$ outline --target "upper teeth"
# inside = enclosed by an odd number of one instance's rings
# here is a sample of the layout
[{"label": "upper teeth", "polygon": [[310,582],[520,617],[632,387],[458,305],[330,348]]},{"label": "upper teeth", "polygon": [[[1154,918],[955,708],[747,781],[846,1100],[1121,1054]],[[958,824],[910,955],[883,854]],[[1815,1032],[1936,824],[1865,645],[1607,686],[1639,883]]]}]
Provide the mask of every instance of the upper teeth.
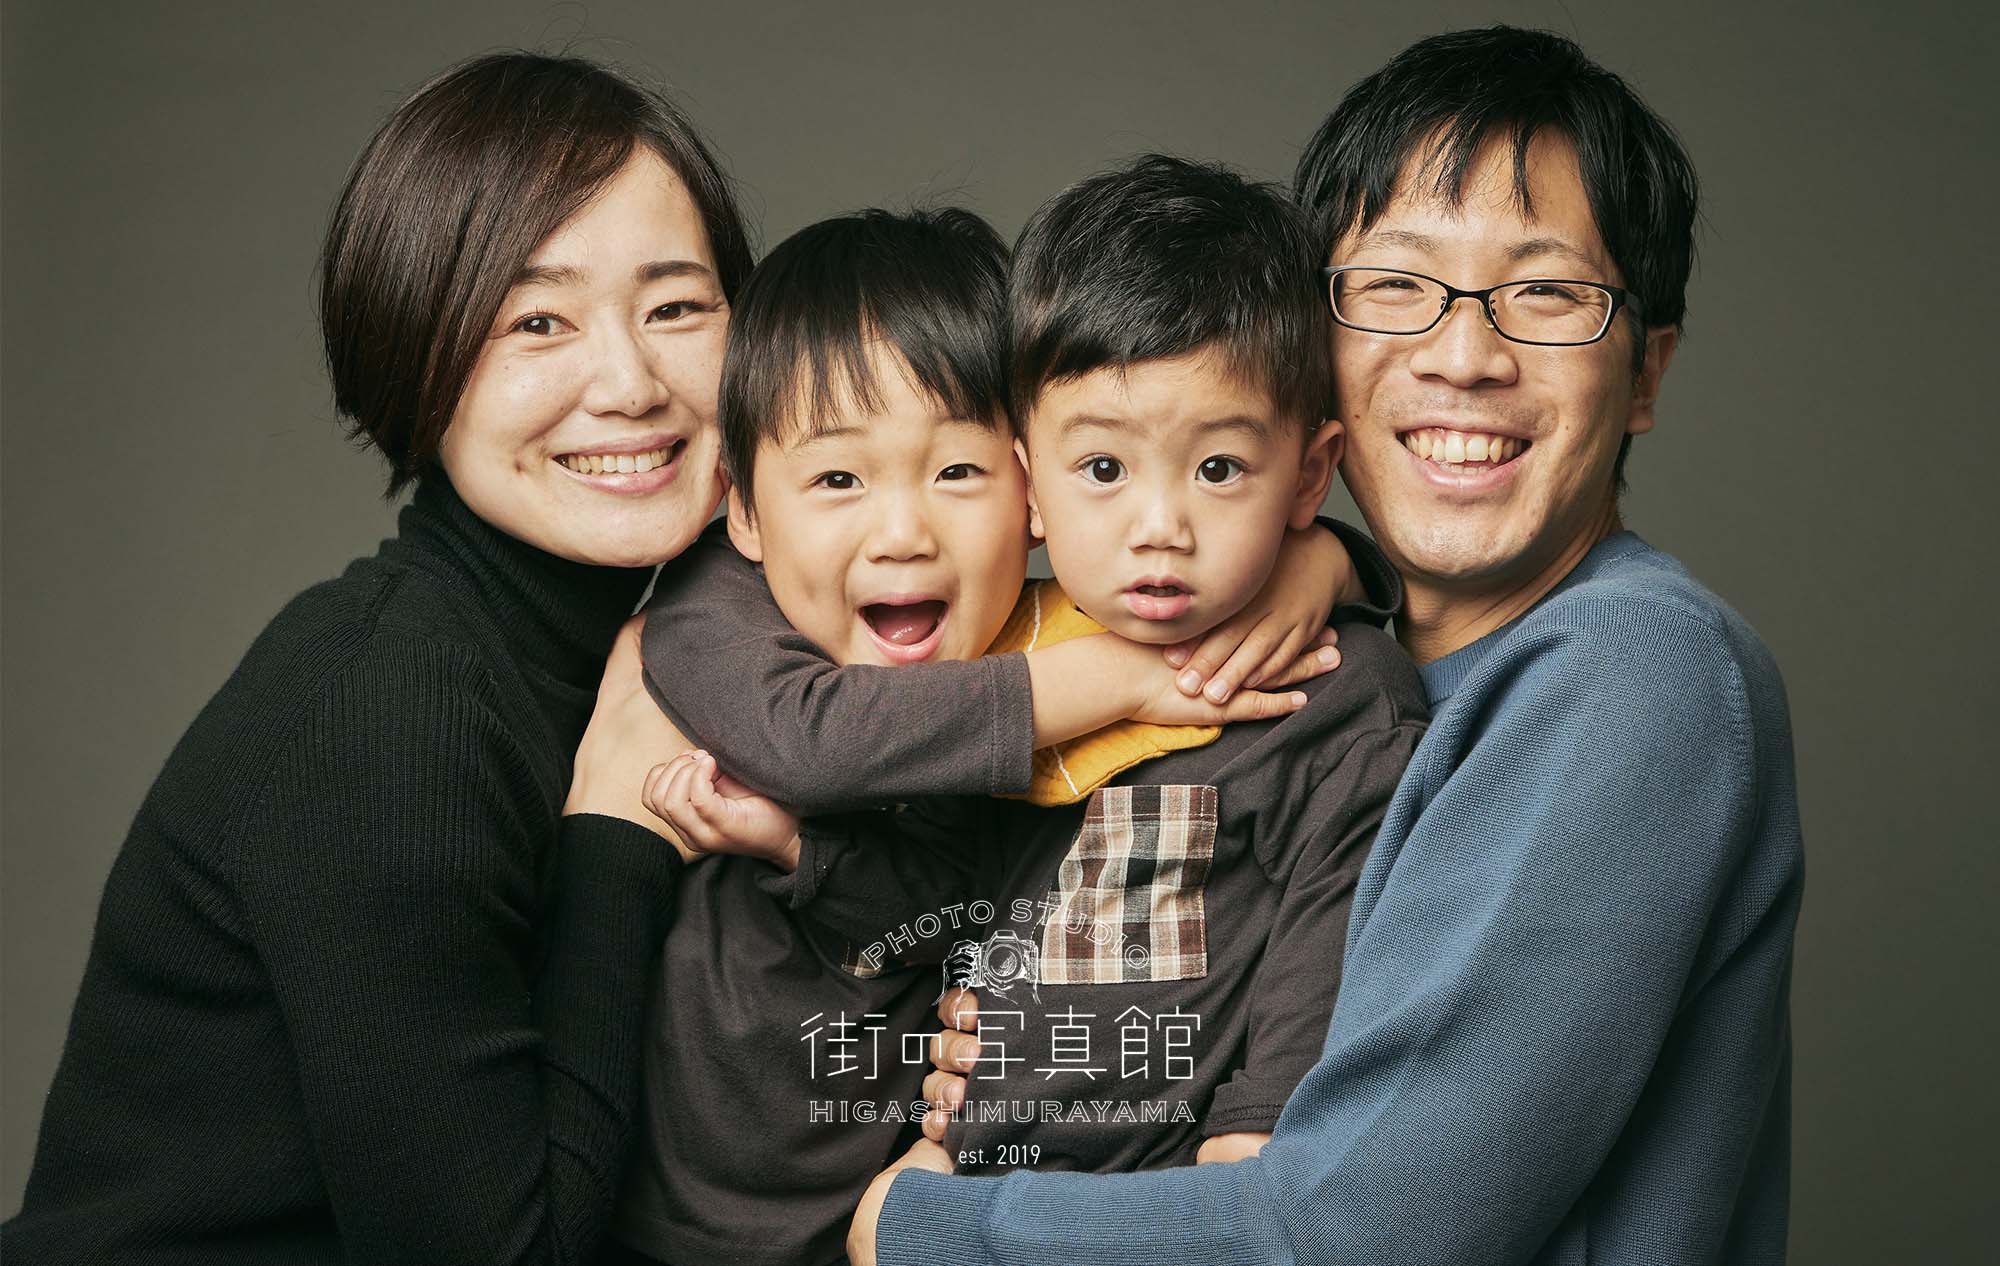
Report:
[{"label": "upper teeth", "polygon": [[571,470],[586,474],[623,473],[643,473],[667,463],[672,446],[636,454],[566,454],[557,459]]},{"label": "upper teeth", "polygon": [[1471,463],[1501,464],[1515,457],[1528,446],[1528,441],[1512,437],[1437,428],[1426,428],[1405,433],[1402,437],[1405,446],[1421,458],[1442,465],[1459,465]]}]

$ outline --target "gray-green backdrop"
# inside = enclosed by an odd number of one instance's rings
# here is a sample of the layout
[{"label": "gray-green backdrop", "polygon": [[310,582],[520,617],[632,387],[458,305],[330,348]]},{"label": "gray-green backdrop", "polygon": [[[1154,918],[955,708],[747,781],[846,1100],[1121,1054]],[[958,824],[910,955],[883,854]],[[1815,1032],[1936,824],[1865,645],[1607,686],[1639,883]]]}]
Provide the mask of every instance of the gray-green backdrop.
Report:
[{"label": "gray-green backdrop", "polygon": [[375,461],[340,440],[317,359],[309,277],[320,230],[347,166],[380,117],[442,64],[499,46],[574,47],[671,83],[742,180],[765,243],[835,211],[941,193],[970,202],[1008,234],[1057,186],[1132,151],[1159,147],[1280,177],[1343,89],[1416,37],[1495,19],[1561,29],[1630,79],[1683,133],[1706,183],[1708,210],[1686,341],[1667,381],[1659,429],[1635,445],[1626,520],[1742,609],[1773,646],[1791,689],[1809,862],[1795,980],[1795,1259],[1802,1262],[1941,1261],[1973,1254],[1996,1183],[1992,996],[1996,886],[1994,601],[1995,337],[1995,20],[1975,4],[1722,5],[1517,3],[1020,5],[484,2],[106,5],[15,1],[1,19],[4,229],[4,560],[4,1059],[0,1059],[0,1213],[16,1209],[107,870],[137,803],[177,737],[279,605],[390,530]]}]

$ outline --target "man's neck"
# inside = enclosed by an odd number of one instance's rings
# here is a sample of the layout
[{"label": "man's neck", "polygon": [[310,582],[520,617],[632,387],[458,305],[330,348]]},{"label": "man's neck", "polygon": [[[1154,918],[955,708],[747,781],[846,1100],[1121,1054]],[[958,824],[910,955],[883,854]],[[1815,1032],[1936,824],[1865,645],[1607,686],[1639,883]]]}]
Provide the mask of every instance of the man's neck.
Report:
[{"label": "man's neck", "polygon": [[1397,619],[1397,637],[1418,664],[1427,664],[1475,642],[1529,611],[1574,569],[1594,546],[1623,528],[1615,500],[1608,503],[1590,523],[1531,577],[1496,588],[1469,589],[1432,584],[1424,577],[1405,574],[1406,605]]}]

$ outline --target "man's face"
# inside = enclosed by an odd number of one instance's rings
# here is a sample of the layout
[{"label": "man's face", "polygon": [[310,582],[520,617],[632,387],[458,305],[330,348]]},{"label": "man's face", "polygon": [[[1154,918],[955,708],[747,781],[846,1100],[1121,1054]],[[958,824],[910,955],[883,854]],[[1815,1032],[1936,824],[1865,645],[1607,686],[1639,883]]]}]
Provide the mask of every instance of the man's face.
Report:
[{"label": "man's face", "polygon": [[762,563],[773,597],[790,623],[840,664],[892,665],[979,656],[998,632],[1022,590],[1029,546],[1024,475],[1005,429],[939,415],[937,404],[912,386],[900,357],[877,346],[871,364],[882,405],[877,412],[852,403],[814,435],[793,434],[784,443],[761,443],[752,476],[755,518],[746,514],[741,489],[730,492],[730,533],[745,556]]},{"label": "man's face", "polygon": [[1286,527],[1310,524],[1338,456],[1339,423],[1328,422],[1308,437],[1301,419],[1280,418],[1266,389],[1243,382],[1218,355],[1200,349],[1187,355],[1098,370],[1046,387],[1029,415],[1027,447],[1037,534],[1045,537],[1052,571],[1071,599],[1096,622],[1133,641],[1168,645],[1201,635],[1235,614],[1257,593],[1271,572]]},{"label": "man's face", "polygon": [[[1651,429],[1653,399],[1673,345],[1670,330],[1652,331],[1645,370],[1635,376],[1632,318],[1621,313],[1603,340],[1583,346],[1545,347],[1509,342],[1489,327],[1477,303],[1461,299],[1437,326],[1421,335],[1374,334],[1341,327],[1334,334],[1337,400],[1350,435],[1341,474],[1381,545],[1407,578],[1439,588],[1488,592],[1526,583],[1608,521],[1614,503],[1613,468],[1622,437]],[[1329,263],[1394,268],[1424,274],[1465,290],[1539,277],[1623,284],[1596,229],[1572,149],[1565,143],[1538,137],[1527,157],[1533,217],[1523,216],[1514,198],[1511,144],[1488,144],[1474,164],[1457,207],[1428,196],[1428,180],[1405,177],[1386,214],[1365,232],[1350,233],[1336,244]]]}]

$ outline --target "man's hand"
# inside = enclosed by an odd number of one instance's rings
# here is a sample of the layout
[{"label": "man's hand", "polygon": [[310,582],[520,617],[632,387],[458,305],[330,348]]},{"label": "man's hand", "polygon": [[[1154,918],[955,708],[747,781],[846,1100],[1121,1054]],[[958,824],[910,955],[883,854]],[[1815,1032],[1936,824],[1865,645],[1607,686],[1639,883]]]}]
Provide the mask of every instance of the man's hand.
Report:
[{"label": "man's hand", "polygon": [[973,1067],[979,1053],[980,1045],[975,1035],[978,1025],[978,1000],[975,992],[954,987],[943,993],[937,1009],[939,1017],[950,1027],[935,1034],[929,1047],[935,1070],[926,1076],[923,1086],[924,1100],[932,1106],[921,1125],[926,1138],[941,1143],[952,1115],[963,1105],[966,1085],[965,1073]]},{"label": "man's hand", "polygon": [[798,821],[789,811],[719,771],[712,756],[695,749],[654,767],[646,777],[641,798],[647,809],[670,824],[685,847],[697,854],[732,854],[764,858],[788,872],[795,869],[799,854]]},{"label": "man's hand", "polygon": [[1361,590],[1345,547],[1330,531],[1315,524],[1306,528],[1288,530],[1268,579],[1255,597],[1238,613],[1197,640],[1178,644],[1166,650],[1167,663],[1181,670],[1175,684],[1184,695],[1203,697],[1214,703],[1227,702],[1239,687],[1268,688],[1294,684],[1337,667],[1340,658],[1326,621],[1335,603]]},{"label": "man's hand", "polygon": [[897,1161],[878,1175],[867,1188],[853,1218],[847,1240],[847,1250],[852,1266],[874,1266],[877,1224],[890,1187],[898,1173],[905,1169],[917,1168],[948,1175],[953,1172],[951,1160],[942,1147],[927,1138],[918,1141]]},{"label": "man's hand", "polygon": [[1272,1136],[1266,1132],[1238,1132],[1210,1136],[1203,1141],[1197,1152],[1196,1164],[1227,1163],[1257,1155]]}]

